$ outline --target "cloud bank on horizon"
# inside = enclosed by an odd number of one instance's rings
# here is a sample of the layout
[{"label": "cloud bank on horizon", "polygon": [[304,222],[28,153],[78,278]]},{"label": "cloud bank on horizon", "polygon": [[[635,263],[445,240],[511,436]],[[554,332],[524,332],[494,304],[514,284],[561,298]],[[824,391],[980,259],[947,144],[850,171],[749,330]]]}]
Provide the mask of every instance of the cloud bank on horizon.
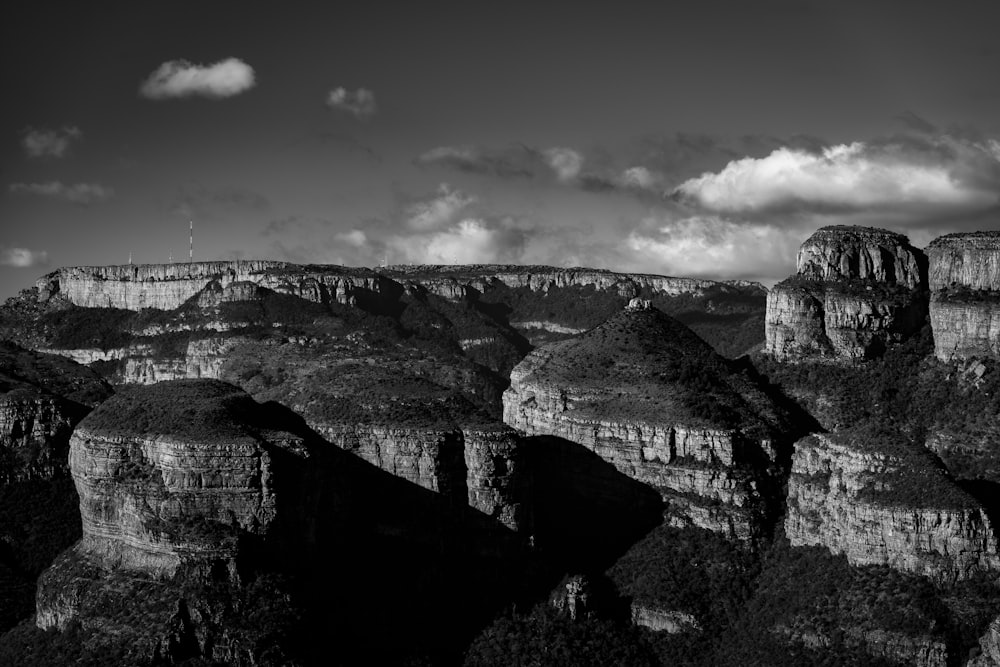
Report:
[{"label": "cloud bank on horizon", "polygon": [[[603,239],[594,239],[584,248],[569,237],[559,244],[541,242],[551,253],[540,252],[537,246],[550,232],[543,223],[520,221],[515,239],[503,234],[496,224],[478,219],[462,220],[446,236],[409,245],[405,257],[419,261],[417,249],[423,249],[426,257],[440,258],[439,246],[461,237],[472,239],[464,256],[487,262],[499,256],[564,265],[566,258],[580,258],[604,267],[706,277],[749,278],[771,283],[787,274],[801,241],[818,227],[835,224],[857,224],[884,227],[908,234],[921,246],[940,234],[965,228],[1000,212],[1000,142],[993,138],[940,132],[912,113],[905,119],[911,132],[874,140],[828,145],[811,138],[800,138],[775,146],[776,140],[757,141],[760,155],[730,158],[719,168],[682,178],[678,166],[647,152],[647,164],[592,164],[582,151],[570,148],[537,149],[521,145],[500,150],[473,146],[436,147],[417,157],[417,164],[502,180],[528,179],[602,195],[631,196],[644,203],[647,211],[631,219],[608,221]],[[705,137],[687,147],[692,153],[719,151],[718,141]],[[495,245],[478,242],[492,232]]]}]

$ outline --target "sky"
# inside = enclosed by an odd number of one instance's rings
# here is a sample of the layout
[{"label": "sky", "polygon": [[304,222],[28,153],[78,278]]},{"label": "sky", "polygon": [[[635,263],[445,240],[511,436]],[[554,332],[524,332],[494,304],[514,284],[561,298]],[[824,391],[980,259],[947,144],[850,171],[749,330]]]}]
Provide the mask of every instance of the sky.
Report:
[{"label": "sky", "polygon": [[945,232],[1000,228],[1000,4],[990,1],[681,0],[672,2],[251,3],[241,2],[101,3],[33,2],[5,12],[0,38],[0,298],[8,298],[59,266],[188,261],[190,221],[194,221],[194,260],[256,258],[345,265],[491,263],[545,264],[772,283],[793,273],[796,249],[816,228],[831,224],[868,224],[905,233],[919,247]]}]

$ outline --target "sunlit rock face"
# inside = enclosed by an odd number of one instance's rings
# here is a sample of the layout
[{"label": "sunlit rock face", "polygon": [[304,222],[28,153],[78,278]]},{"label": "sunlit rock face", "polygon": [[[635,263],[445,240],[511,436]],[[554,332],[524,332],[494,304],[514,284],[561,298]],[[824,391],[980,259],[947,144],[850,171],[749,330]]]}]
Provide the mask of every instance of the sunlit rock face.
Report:
[{"label": "sunlit rock face", "polygon": [[927,249],[929,260],[929,285],[931,290],[930,317],[935,339],[935,355],[942,361],[960,360],[978,356],[1000,357],[1000,232],[974,232],[945,235],[931,242]]},{"label": "sunlit rock face", "polygon": [[512,371],[510,388],[504,393],[504,422],[530,435],[556,436],[591,450],[622,473],[661,492],[668,521],[675,525],[692,525],[746,539],[757,533],[766,514],[765,488],[769,482],[763,470],[775,457],[782,434],[782,416],[765,395],[743,376],[736,374],[686,327],[640,300],[603,324],[574,339],[550,344],[535,350]]},{"label": "sunlit rock face", "polygon": [[172,576],[182,565],[211,566],[218,562],[229,563],[236,553],[239,534],[264,535],[276,515],[271,449],[297,442],[296,436],[278,432],[266,433],[248,425],[257,406],[244,392],[226,383],[186,381],[133,390],[116,396],[85,419],[74,432],[70,444],[70,468],[80,499],[83,538],[76,549],[109,568],[129,568],[157,576]]},{"label": "sunlit rock face", "polygon": [[361,295],[379,292],[387,281],[368,269],[347,269],[339,266],[307,267],[273,261],[241,260],[230,261],[79,267],[65,267],[43,277],[37,283],[39,298],[44,301],[57,295],[76,306],[133,310],[148,308],[172,311],[208,288],[208,292],[199,298],[207,304],[256,298],[256,288],[266,288],[279,293],[293,295],[315,302],[352,303]]},{"label": "sunlit rock face", "polygon": [[795,444],[788,490],[785,530],[792,546],[823,546],[835,554],[844,554],[854,565],[883,565],[949,582],[1000,569],[1000,555],[994,530],[982,506],[957,486],[929,454],[912,445],[884,440],[877,435],[848,433],[807,436]]},{"label": "sunlit rock face", "polygon": [[796,275],[776,285],[768,294],[765,327],[765,353],[784,361],[818,360],[839,362],[859,360],[878,356],[889,346],[902,341],[920,329],[926,319],[926,261],[921,251],[911,246],[905,236],[873,228],[836,226],[822,228],[804,242],[798,254]]}]

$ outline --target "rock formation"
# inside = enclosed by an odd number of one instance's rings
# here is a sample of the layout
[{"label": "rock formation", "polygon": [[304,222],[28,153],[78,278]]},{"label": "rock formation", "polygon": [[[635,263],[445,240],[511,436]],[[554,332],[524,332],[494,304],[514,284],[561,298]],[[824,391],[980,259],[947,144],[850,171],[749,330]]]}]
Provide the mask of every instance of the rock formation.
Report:
[{"label": "rock formation", "polygon": [[0,346],[0,483],[8,484],[32,480],[51,480],[55,475],[68,473],[66,461],[70,435],[74,427],[95,404],[111,395],[111,389],[93,371],[56,356],[26,350],[5,341]]},{"label": "rock formation", "polygon": [[252,293],[251,284],[316,302],[352,303],[361,295],[380,292],[384,282],[378,275],[368,269],[348,269],[337,266],[305,267],[282,262],[238,260],[226,261],[162,264],[74,267],[62,268],[43,277],[36,284],[40,300],[45,301],[57,295],[76,306],[133,310],[149,308],[171,311],[208,288],[210,295],[217,294],[216,298],[207,295],[203,298],[208,302],[242,298]]},{"label": "rock formation", "polygon": [[922,326],[926,313],[926,299],[923,294],[926,261],[921,251],[911,246],[905,236],[873,228],[836,226],[822,228],[804,242],[798,254],[796,275],[778,284],[768,293],[764,352],[782,361],[816,360],[849,361],[877,356],[888,346],[903,340]]},{"label": "rock formation", "polygon": [[932,241],[927,250],[929,260],[930,318],[934,333],[936,357],[943,361],[960,360],[977,356],[1000,357],[1000,232],[976,232],[945,235]]},{"label": "rock formation", "polygon": [[588,448],[624,474],[661,491],[670,523],[703,527],[746,539],[757,533],[765,512],[766,464],[776,457],[783,434],[782,415],[753,383],[732,370],[685,326],[639,300],[601,325],[576,338],[538,348],[511,372],[511,386],[504,394],[504,421],[529,435],[555,436]]},{"label": "rock formation", "polygon": [[887,565],[898,570],[919,573],[947,583],[983,572],[1000,569],[1000,553],[991,523],[980,504],[956,486],[928,452],[880,433],[847,433],[810,435],[795,444],[788,490],[785,530],[792,546],[818,545],[847,556],[849,562],[856,565]]}]

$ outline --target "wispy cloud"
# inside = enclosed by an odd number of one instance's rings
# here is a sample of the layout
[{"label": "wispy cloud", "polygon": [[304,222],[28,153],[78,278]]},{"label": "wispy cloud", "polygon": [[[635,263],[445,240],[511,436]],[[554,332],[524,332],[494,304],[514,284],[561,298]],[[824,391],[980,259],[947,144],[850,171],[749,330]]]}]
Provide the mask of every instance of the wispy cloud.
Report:
[{"label": "wispy cloud", "polygon": [[27,128],[22,139],[22,145],[27,156],[33,158],[41,158],[46,157],[61,158],[66,156],[69,152],[71,143],[82,138],[82,131],[77,126],[65,126],[60,129],[43,129]]},{"label": "wispy cloud", "polygon": [[353,114],[356,118],[366,118],[374,115],[377,109],[374,93],[370,90],[363,88],[359,88],[355,91],[350,91],[342,87],[338,87],[328,92],[327,103],[330,107]]},{"label": "wispy cloud", "polygon": [[155,100],[198,96],[216,99],[232,97],[251,89],[255,84],[255,74],[253,68],[238,58],[229,58],[210,65],[197,65],[185,60],[176,60],[164,62],[140,85],[139,92],[141,96]]},{"label": "wispy cloud", "polygon": [[43,250],[39,251],[15,247],[0,247],[0,266],[19,268],[28,268],[48,265],[48,253]]},{"label": "wispy cloud", "polygon": [[476,201],[475,197],[468,195],[460,190],[453,188],[448,183],[442,183],[433,196],[413,202],[405,208],[405,223],[409,228],[419,231],[426,231],[440,228],[452,222],[458,213]]},{"label": "wispy cloud", "polygon": [[97,184],[91,184],[83,183],[68,185],[58,181],[53,181],[44,183],[14,183],[9,185],[10,193],[40,196],[67,201],[80,204],[88,204],[108,200],[114,196],[113,188]]}]

